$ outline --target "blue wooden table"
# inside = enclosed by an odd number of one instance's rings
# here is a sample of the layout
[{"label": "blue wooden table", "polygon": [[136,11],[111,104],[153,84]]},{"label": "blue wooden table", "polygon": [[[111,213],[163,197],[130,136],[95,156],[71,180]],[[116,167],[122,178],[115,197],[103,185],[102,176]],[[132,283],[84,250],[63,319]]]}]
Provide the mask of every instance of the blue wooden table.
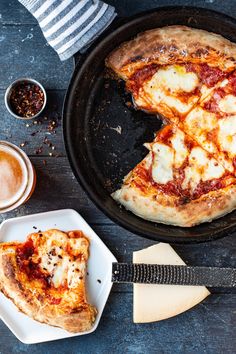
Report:
[{"label": "blue wooden table", "polygon": [[[88,221],[120,261],[130,261],[134,250],[139,250],[154,243],[126,231],[113,223],[96,208],[84,193],[72,174],[64,150],[61,125],[61,110],[64,96],[73,68],[73,59],[61,63],[51,48],[47,45],[35,20],[16,0],[0,0],[0,119],[1,123],[0,139],[10,141],[22,147],[29,156],[35,166],[38,178],[36,190],[29,202],[13,212],[0,215],[0,223],[7,218],[62,208],[75,208]],[[236,323],[236,292],[215,289],[213,294],[197,307],[177,317],[157,323],[140,325],[132,323],[132,287],[125,285],[115,285],[112,291],[97,331],[90,335],[54,342],[28,346],[19,342],[4,324],[0,320],[0,354],[19,353],[29,352],[33,354],[62,353],[131,353],[137,354],[166,353],[236,353],[235,327]],[[40,80],[47,90],[49,101],[45,115],[35,123],[31,122],[28,127],[25,122],[11,118],[4,105],[4,91],[15,78],[27,76]],[[173,246],[187,263],[195,265],[236,266],[236,233],[228,237],[214,242],[196,245],[179,245]],[[181,1],[171,0],[112,0],[108,1],[115,6],[119,15],[125,16],[158,6],[184,4],[211,8],[236,17],[236,0]],[[51,119],[58,123],[55,134],[48,135],[48,126]],[[49,138],[55,149],[43,143],[45,136]],[[53,151],[53,156],[48,155]]]}]

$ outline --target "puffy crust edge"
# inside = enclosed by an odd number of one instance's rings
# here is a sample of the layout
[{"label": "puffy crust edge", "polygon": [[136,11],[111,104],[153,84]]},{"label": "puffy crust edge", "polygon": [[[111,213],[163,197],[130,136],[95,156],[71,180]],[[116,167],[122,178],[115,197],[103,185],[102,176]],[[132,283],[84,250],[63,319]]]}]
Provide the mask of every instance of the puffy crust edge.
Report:
[{"label": "puffy crust edge", "polygon": [[112,197],[126,208],[141,218],[154,222],[183,227],[191,227],[204,222],[209,222],[230,212],[236,208],[236,185],[232,185],[220,190],[210,192],[195,200],[193,200],[187,204],[176,206],[174,202],[174,198],[168,198],[169,204],[167,205],[161,204],[162,196],[158,199],[158,196],[154,199],[152,195],[146,196],[138,189],[125,184],[123,187],[112,194]]},{"label": "puffy crust edge", "polygon": [[74,332],[74,333],[87,331],[92,328],[97,312],[96,308],[89,304],[84,308],[81,311],[57,316],[48,308],[44,307],[36,297],[31,294],[24,291],[24,284],[22,284],[15,278],[15,271],[16,273],[13,257],[14,257],[13,248],[17,243],[9,243],[9,248],[5,242],[0,247],[0,289],[4,295],[12,301],[20,311],[37,321],[53,326],[62,328],[70,332]]},{"label": "puffy crust edge", "polygon": [[116,74],[126,80],[141,66],[148,63],[156,63],[162,65],[185,62],[189,61],[197,63],[202,63],[206,62],[211,65],[216,65],[224,71],[229,71],[233,70],[236,64],[236,44],[231,42],[220,35],[202,30],[179,25],[169,26],[146,31],[139,34],[132,40],[123,43],[111,53],[106,60],[106,65],[116,72]]}]

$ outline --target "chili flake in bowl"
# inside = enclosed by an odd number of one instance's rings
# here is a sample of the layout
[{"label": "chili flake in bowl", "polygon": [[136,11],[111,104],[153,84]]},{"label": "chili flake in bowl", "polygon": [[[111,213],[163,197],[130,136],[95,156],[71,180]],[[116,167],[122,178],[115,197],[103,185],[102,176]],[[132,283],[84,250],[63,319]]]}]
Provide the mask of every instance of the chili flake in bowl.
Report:
[{"label": "chili flake in bowl", "polygon": [[36,117],[41,114],[46,104],[46,92],[44,88],[40,83],[33,79],[22,78],[15,81],[10,85],[6,91],[5,96],[5,103],[8,110],[14,117],[21,119],[31,119]]}]

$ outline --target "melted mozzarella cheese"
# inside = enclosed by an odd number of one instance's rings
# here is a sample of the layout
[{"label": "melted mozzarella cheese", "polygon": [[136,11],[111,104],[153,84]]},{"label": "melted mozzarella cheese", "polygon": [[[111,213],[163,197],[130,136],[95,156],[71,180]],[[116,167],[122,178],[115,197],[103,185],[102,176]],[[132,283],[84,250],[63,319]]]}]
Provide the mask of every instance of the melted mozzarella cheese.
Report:
[{"label": "melted mozzarella cheese", "polygon": [[52,274],[52,280],[53,284],[56,288],[63,284],[65,284],[66,281],[67,283],[67,277],[68,271],[71,267],[69,263],[69,258],[67,257],[65,257],[60,261],[60,258],[54,267]]},{"label": "melted mozzarella cheese", "polygon": [[162,88],[171,92],[177,92],[182,91],[190,93],[197,87],[198,83],[198,78],[196,74],[192,72],[186,72],[185,68],[181,66],[175,65],[174,66],[170,66],[164,69],[160,69],[152,78],[149,82],[149,86],[153,86],[154,89],[158,88]]},{"label": "melted mozzarella cheese", "polygon": [[206,111],[199,107],[193,109],[187,116],[185,120],[185,127],[191,131],[192,129],[192,133],[196,134],[196,139],[198,134],[195,133],[199,132],[197,133],[201,133],[204,131],[211,131],[214,126],[216,126],[218,121],[214,113],[211,113]]},{"label": "melted mozzarella cheese", "polygon": [[[145,158],[143,161],[144,162],[144,166],[147,170],[151,167],[152,163],[152,153],[149,153]],[[151,148],[149,144],[145,145],[147,144],[143,144],[150,150],[151,150]],[[148,145],[149,147],[146,146]]]},{"label": "melted mozzarella cheese", "polygon": [[221,150],[226,151],[231,154],[233,158],[236,153],[236,116],[229,116],[229,117],[222,119],[219,120],[219,126],[218,141],[220,142],[221,146]]},{"label": "melted mozzarella cheese", "polygon": [[[191,101],[193,102],[185,103],[179,100],[175,97],[170,96],[160,91],[159,97],[160,97],[159,103],[160,102],[164,102],[168,107],[176,109],[178,112],[183,114],[189,111],[194,103],[195,103],[195,99]],[[158,94],[158,90],[152,93],[152,97],[154,98],[154,102],[158,102],[157,96]]]},{"label": "melted mozzarella cheese", "polygon": [[56,250],[51,253],[48,253],[51,251],[44,252],[43,249],[41,253],[39,248],[39,256],[41,256],[41,267],[45,270],[50,274],[51,274],[54,272],[55,264],[59,264],[60,263],[60,259],[62,252],[60,248],[56,246],[52,247],[46,249],[49,250]]},{"label": "melted mozzarella cheese", "polygon": [[177,168],[181,167],[188,154],[188,149],[186,148],[184,140],[185,140],[185,136],[183,132],[179,130],[177,130],[175,134],[171,139],[172,146],[175,151],[174,160],[174,167]]},{"label": "melted mozzarella cheese", "polygon": [[190,187],[193,192],[201,180],[204,181],[211,180],[215,178],[220,178],[224,173],[224,168],[220,165],[219,165],[215,159],[209,159],[205,151],[199,147],[194,147],[189,156],[189,166],[185,168],[185,178],[182,185],[183,189]]},{"label": "melted mozzarella cheese", "polygon": [[154,152],[154,158],[152,168],[152,176],[153,180],[157,183],[164,184],[172,180],[173,178],[173,171],[174,155],[174,151],[169,146],[159,143],[154,143],[152,147],[152,151]]},{"label": "melted mozzarella cheese", "polygon": [[208,97],[214,89],[214,87],[212,87],[210,88],[203,84],[200,90],[201,93],[200,102],[203,102],[207,97],[208,99]]},{"label": "melted mozzarella cheese", "polygon": [[[43,272],[47,272],[51,278],[53,285],[57,288],[62,285],[66,285],[70,288],[76,287],[80,283],[84,273],[86,265],[84,261],[81,261],[81,257],[76,258],[76,254],[81,252],[86,251],[87,246],[82,243],[84,242],[83,238],[73,238],[69,239],[61,235],[57,235],[56,242],[53,237],[46,239],[43,247],[38,246],[38,256],[40,260],[40,266]],[[72,256],[65,250],[69,247],[73,247],[73,254]],[[60,247],[54,244],[60,244]]]},{"label": "melted mozzarella cheese", "polygon": [[[193,91],[197,87],[198,83],[198,78],[195,73],[191,73],[186,72],[185,68],[177,65],[174,66],[171,66],[164,69],[160,69],[143,87],[144,93],[148,94],[149,98],[150,99],[146,98],[150,104],[158,104],[165,103],[169,108],[174,108],[181,113],[185,113],[189,111],[194,103],[195,103],[198,98],[194,97],[188,102],[183,102],[173,95],[174,94],[180,92],[184,92],[189,93]],[[138,98],[136,101],[138,105],[142,102],[142,97],[140,97],[141,101]]]},{"label": "melted mozzarella cheese", "polygon": [[146,147],[154,153],[154,158],[152,168],[152,174],[153,180],[157,183],[165,184],[173,179],[174,168],[179,168],[183,163],[188,155],[188,150],[185,144],[185,135],[180,129],[176,129],[175,133],[170,139],[171,146],[156,142],[157,143],[151,144],[145,144]]},{"label": "melted mozzarella cheese", "polygon": [[218,123],[218,121],[215,115],[215,114],[208,112],[205,111],[201,108],[195,108],[188,114],[185,120],[184,124],[184,128],[186,132],[196,140],[199,144],[205,148],[208,152],[213,153],[217,152],[217,149],[214,143],[215,142],[210,141],[207,136],[207,133],[212,131],[212,127],[216,127]]},{"label": "melted mozzarella cheese", "polygon": [[210,159],[207,164],[203,174],[202,179],[204,181],[210,180],[214,178],[220,178],[224,173],[224,168],[220,165],[219,165],[215,159]]},{"label": "melted mozzarella cheese", "polygon": [[[235,115],[224,118],[219,118],[213,113],[205,111],[201,108],[195,108],[188,114],[185,120],[184,124],[184,128],[187,133],[193,138],[205,149],[209,152],[218,154],[219,159],[225,168],[232,172],[233,168],[231,161],[226,158],[224,151],[228,152],[233,158],[236,153],[236,117]],[[222,153],[219,152],[215,141],[210,139],[208,134],[212,131],[213,127],[218,127],[219,128],[217,141],[220,145],[220,149]]]},{"label": "melted mozzarella cheese", "polygon": [[236,97],[230,94],[231,95],[226,95],[225,97],[220,100],[219,105],[220,110],[225,113],[236,113]]},{"label": "melted mozzarella cheese", "polygon": [[[168,108],[168,109],[165,114],[169,117],[169,109],[174,109],[180,113],[182,114],[186,113],[191,109],[193,104],[197,101],[197,98],[193,98],[191,102],[187,103],[188,102],[182,102],[175,97],[168,95],[161,89],[156,89],[150,88],[148,84],[144,87],[144,96],[140,95],[135,100],[135,104],[139,107],[145,107],[150,108],[150,106],[156,108],[156,104],[157,105],[165,104]],[[147,95],[145,95],[146,92]]]}]

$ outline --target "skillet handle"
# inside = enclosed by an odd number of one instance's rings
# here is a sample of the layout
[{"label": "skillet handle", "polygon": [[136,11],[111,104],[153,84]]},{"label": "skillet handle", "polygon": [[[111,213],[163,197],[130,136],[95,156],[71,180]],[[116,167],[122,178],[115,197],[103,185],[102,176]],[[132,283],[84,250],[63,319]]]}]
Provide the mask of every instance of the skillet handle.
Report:
[{"label": "skillet handle", "polygon": [[117,16],[107,28],[100,34],[98,38],[96,38],[92,44],[88,47],[74,54],[73,59],[74,57],[74,65],[75,67],[80,64],[85,54],[87,55],[96,45],[98,42],[110,33],[120,26],[125,23],[129,20],[129,17],[123,18],[124,17],[119,17]]}]

